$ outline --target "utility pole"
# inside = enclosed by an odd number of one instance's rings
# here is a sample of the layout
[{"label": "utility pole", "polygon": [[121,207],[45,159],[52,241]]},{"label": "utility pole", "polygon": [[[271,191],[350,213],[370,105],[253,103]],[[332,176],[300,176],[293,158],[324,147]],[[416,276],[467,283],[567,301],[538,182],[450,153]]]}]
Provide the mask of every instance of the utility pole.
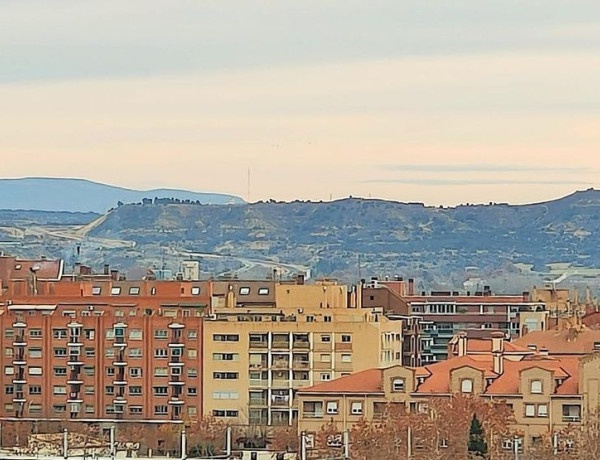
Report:
[{"label": "utility pole", "polygon": [[68,458],[68,430],[65,428],[63,431],[63,458],[66,459]]},{"label": "utility pole", "polygon": [[350,441],[349,432],[350,431],[346,430],[343,433],[343,456],[344,460],[349,460],[350,458]]},{"label": "utility pole", "polygon": [[110,455],[113,460],[114,460],[116,456],[115,435],[115,427],[114,425],[110,427],[109,438],[110,436]]},{"label": "utility pole", "polygon": [[306,437],[306,433],[304,430],[301,434],[300,451],[300,460],[307,460],[307,454]]},{"label": "utility pole", "polygon": [[187,457],[187,440],[185,427],[184,427],[181,432],[181,452],[180,456],[181,460],[185,460]]},{"label": "utility pole", "polygon": [[410,426],[407,429],[407,459],[410,460],[412,459],[412,430]]},{"label": "utility pole", "polygon": [[515,436],[514,439],[513,446],[514,454],[514,458],[515,460],[519,460],[519,440],[518,436]]},{"label": "utility pole", "polygon": [[230,425],[226,429],[226,454],[228,459],[231,457],[232,453],[232,429]]}]

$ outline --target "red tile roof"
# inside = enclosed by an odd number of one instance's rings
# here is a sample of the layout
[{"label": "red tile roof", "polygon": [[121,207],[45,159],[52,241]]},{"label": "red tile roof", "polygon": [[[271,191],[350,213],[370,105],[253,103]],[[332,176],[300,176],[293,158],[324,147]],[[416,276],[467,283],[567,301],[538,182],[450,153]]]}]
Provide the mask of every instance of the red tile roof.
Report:
[{"label": "red tile roof", "polygon": [[530,345],[535,345],[538,351],[542,348],[547,348],[550,354],[559,355],[578,355],[589,354],[593,352],[595,342],[600,343],[600,330],[596,330],[584,328],[579,332],[575,329],[559,331],[554,330],[542,331],[533,331],[514,341],[515,345],[526,347]]},{"label": "red tile roof", "polygon": [[302,393],[357,393],[361,394],[368,393],[378,393],[383,392],[382,380],[383,380],[383,369],[379,368],[374,368],[359,372],[330,381],[318,384],[301,390]]}]

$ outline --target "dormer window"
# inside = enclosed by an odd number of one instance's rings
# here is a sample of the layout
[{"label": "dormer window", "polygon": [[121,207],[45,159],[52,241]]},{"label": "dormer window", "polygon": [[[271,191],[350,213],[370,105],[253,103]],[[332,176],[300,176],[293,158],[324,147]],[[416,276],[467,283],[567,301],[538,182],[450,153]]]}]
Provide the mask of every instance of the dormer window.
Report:
[{"label": "dormer window", "polygon": [[593,349],[596,350],[600,350],[600,342],[594,342]]},{"label": "dormer window", "polygon": [[99,286],[94,286],[92,289],[92,295],[100,295],[101,293],[102,288]]},{"label": "dormer window", "polygon": [[467,394],[471,394],[473,391],[473,380],[471,379],[463,379],[461,382],[461,392]]},{"label": "dormer window", "polygon": [[542,381],[540,380],[532,380],[530,384],[530,389],[532,394],[541,394],[543,391]]},{"label": "dormer window", "polygon": [[130,287],[129,290],[129,295],[135,296],[139,295],[140,291],[140,288],[138,287]]},{"label": "dormer window", "polygon": [[193,288],[192,286],[191,293],[193,295],[200,295],[200,287],[194,286]]},{"label": "dormer window", "polygon": [[395,392],[404,392],[405,390],[405,380],[401,378],[394,378],[392,382],[392,391]]},{"label": "dormer window", "polygon": [[120,295],[121,291],[121,287],[112,287],[111,290],[111,295]]},{"label": "dormer window", "polygon": [[250,288],[248,287],[241,287],[239,290],[239,294],[242,295],[246,295],[250,294]]},{"label": "dormer window", "polygon": [[265,288],[263,287],[258,289],[258,295],[268,295],[269,293],[269,288]]}]

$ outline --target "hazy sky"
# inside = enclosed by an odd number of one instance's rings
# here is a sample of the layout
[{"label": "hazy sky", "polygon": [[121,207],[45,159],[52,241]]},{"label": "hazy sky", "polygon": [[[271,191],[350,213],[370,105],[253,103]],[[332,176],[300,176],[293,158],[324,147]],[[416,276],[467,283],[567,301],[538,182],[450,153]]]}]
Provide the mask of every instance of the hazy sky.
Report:
[{"label": "hazy sky", "polygon": [[335,0],[163,0],[0,0],[0,177],[45,176],[80,177],[134,188],[171,187],[230,193],[247,198],[247,170],[251,170],[250,199],[325,199],[355,195],[440,204],[493,201],[522,203],[557,197],[579,189],[600,185],[600,0]]}]

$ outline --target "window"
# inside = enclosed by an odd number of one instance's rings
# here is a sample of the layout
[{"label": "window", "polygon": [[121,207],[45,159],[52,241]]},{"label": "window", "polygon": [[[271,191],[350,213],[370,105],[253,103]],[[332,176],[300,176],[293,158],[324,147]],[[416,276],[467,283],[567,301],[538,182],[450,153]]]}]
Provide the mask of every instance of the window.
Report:
[{"label": "window", "polygon": [[547,404],[539,404],[538,407],[538,417],[548,417],[548,408]]},{"label": "window", "polygon": [[29,349],[29,357],[32,358],[41,358],[42,356],[42,349],[40,348],[33,348]]},{"label": "window", "polygon": [[213,416],[216,417],[238,417],[238,413],[239,414],[237,410],[213,410]]},{"label": "window", "polygon": [[95,367],[93,366],[85,366],[84,368],[84,372],[86,375],[87,376],[94,376],[95,374]]},{"label": "window", "polygon": [[133,340],[142,340],[143,336],[142,331],[141,329],[131,329],[129,332],[129,338]]},{"label": "window", "polygon": [[535,417],[536,413],[536,408],[534,404],[525,404],[525,416],[528,417]]},{"label": "window", "polygon": [[29,332],[29,337],[32,338],[36,339],[42,337],[42,330],[40,329],[31,329]]},{"label": "window", "polygon": [[120,295],[121,291],[121,287],[117,287],[112,287],[111,290],[111,295]]},{"label": "window", "polygon": [[86,340],[94,340],[95,338],[95,330],[93,329],[86,329],[85,328],[84,333]]},{"label": "window", "polygon": [[155,349],[154,352],[154,357],[157,358],[164,358],[168,357],[168,349]]},{"label": "window", "polygon": [[95,393],[95,387],[93,386],[85,386],[84,391],[85,395],[94,395]]},{"label": "window", "polygon": [[105,351],[105,357],[110,358],[114,358],[115,354],[115,350],[112,348],[106,348]]},{"label": "window", "polygon": [[156,405],[158,406],[154,406],[154,415],[167,415],[168,411],[168,407],[165,405]]},{"label": "window", "polygon": [[41,395],[42,393],[42,387],[39,385],[30,385],[29,388],[29,394],[32,395]]},{"label": "window", "polygon": [[188,349],[188,358],[197,358],[197,350],[195,349]]},{"label": "window", "polygon": [[168,394],[168,387],[162,386],[157,386],[153,387],[153,394],[156,396],[167,396]]},{"label": "window", "polygon": [[269,288],[259,288],[258,291],[258,295],[268,295],[269,293]]},{"label": "window", "polygon": [[327,381],[331,380],[331,374],[329,373],[321,373],[320,376],[320,380],[323,381]]},{"label": "window", "polygon": [[542,381],[540,380],[532,380],[531,383],[531,393],[534,394],[541,394],[543,391],[542,385]]},{"label": "window", "polygon": [[142,387],[140,386],[130,386],[129,389],[129,395],[132,396],[138,396],[142,395]]},{"label": "window", "polygon": [[154,333],[154,338],[159,339],[166,339],[168,336],[168,331],[166,330],[155,330]]},{"label": "window", "polygon": [[53,329],[53,338],[56,339],[63,339],[67,338],[67,329]]},{"label": "window", "polygon": [[187,392],[188,396],[196,396],[197,394],[197,388],[195,387],[187,387]]},{"label": "window", "polygon": [[85,356],[89,358],[94,357],[95,355],[95,349],[93,348],[86,348],[85,351]]},{"label": "window", "polygon": [[136,296],[140,294],[140,288],[138,287],[130,287],[129,290],[129,295],[134,296]]},{"label": "window", "polygon": [[131,406],[130,405],[129,410],[130,415],[139,415],[143,413],[143,409],[142,406]]},{"label": "window", "polygon": [[239,399],[239,393],[237,392],[221,391],[219,392],[213,392],[212,397],[213,395],[213,399],[235,400]]},{"label": "window", "polygon": [[461,392],[464,393],[472,393],[473,391],[473,380],[469,379],[465,379],[461,380]]},{"label": "window", "polygon": [[248,295],[250,292],[250,288],[248,287],[241,287],[239,290],[239,294],[242,295]]},{"label": "window", "polygon": [[324,316],[324,322],[332,322],[332,317],[328,315]]},{"label": "window", "polygon": [[135,378],[143,377],[142,376],[142,368],[137,367],[133,367],[129,369],[129,373],[130,377]]},{"label": "window", "polygon": [[320,354],[320,361],[323,362],[331,362],[331,355],[329,354]]},{"label": "window", "polygon": [[306,321],[309,322],[314,322],[315,320],[315,316],[311,315],[307,315],[306,317]]},{"label": "window", "polygon": [[197,296],[198,294],[199,296],[201,291],[200,287],[196,286],[193,286],[191,289],[191,294]]},{"label": "window", "polygon": [[6,403],[4,407],[5,407],[5,412],[9,412],[7,413],[13,412],[14,408],[13,404],[9,403]]},{"label": "window", "polygon": [[240,356],[236,353],[213,353],[213,360],[218,361],[237,361],[239,357]]},{"label": "window", "polygon": [[341,337],[341,341],[344,343],[349,343],[353,340],[352,339],[351,335],[342,335]]},{"label": "window", "polygon": [[31,376],[41,376],[42,374],[42,368],[40,367],[29,367],[28,370],[28,374]]},{"label": "window", "polygon": [[5,366],[4,370],[4,374],[7,375],[14,375],[14,367],[10,366]]},{"label": "window", "polygon": [[58,405],[53,405],[53,412],[58,413],[66,412],[66,405],[62,404],[56,404]]},{"label": "window", "polygon": [[218,380],[234,380],[238,379],[238,373],[236,372],[214,372],[213,375],[213,379]]},{"label": "window", "polygon": [[6,385],[5,388],[5,393],[6,395],[10,395],[14,394],[14,386],[12,385]]},{"label": "window", "polygon": [[42,405],[40,404],[30,404],[29,406],[29,410],[30,414],[38,414],[42,412]]},{"label": "window", "polygon": [[352,355],[350,354],[342,354],[341,357],[341,361],[344,363],[351,363],[352,361]]},{"label": "window", "polygon": [[392,382],[392,391],[395,392],[404,392],[405,390],[405,380],[401,378],[394,378]]},{"label": "window", "polygon": [[114,367],[106,367],[106,375],[109,376],[115,376],[116,372]]},{"label": "window", "polygon": [[93,405],[87,404],[85,406],[85,413],[88,414],[93,414],[95,411],[95,409]]},{"label": "window", "polygon": [[189,406],[188,409],[188,415],[193,417],[197,415],[197,410],[196,406]]},{"label": "window", "polygon": [[161,377],[164,376],[168,376],[168,368],[164,367],[155,367],[154,371],[154,375],[157,376]]},{"label": "window", "polygon": [[331,415],[332,414],[337,414],[338,412],[338,402],[336,401],[328,401],[326,404],[326,413]]},{"label": "window", "polygon": [[4,337],[7,338],[12,338],[14,336],[14,332],[13,329],[5,329],[4,333]]},{"label": "window", "polygon": [[14,356],[14,352],[13,348],[7,347],[5,349],[5,356],[8,357],[12,357]]},{"label": "window", "polygon": [[115,333],[114,329],[107,329],[106,332],[105,337],[108,339],[114,339],[115,337]]},{"label": "window", "polygon": [[142,349],[140,348],[130,348],[128,352],[128,356],[131,358],[138,358],[142,357]]},{"label": "window", "polygon": [[187,376],[191,378],[196,378],[198,374],[197,373],[197,369],[195,368],[188,368],[187,372]]},{"label": "window", "polygon": [[56,395],[66,395],[67,391],[66,386],[53,386],[53,394]]},{"label": "window", "polygon": [[213,337],[213,341],[239,342],[239,335],[235,334],[214,334]]},{"label": "window", "polygon": [[362,402],[352,402],[351,405],[351,414],[354,415],[360,415],[363,413],[363,409]]},{"label": "window", "polygon": [[105,389],[105,394],[108,395],[114,395],[114,386],[106,386]]},{"label": "window", "polygon": [[92,295],[101,295],[102,288],[99,286],[96,286],[92,287]]},{"label": "window", "polygon": [[54,366],[53,371],[54,376],[65,376],[67,375],[67,371],[66,367],[55,367]]}]

